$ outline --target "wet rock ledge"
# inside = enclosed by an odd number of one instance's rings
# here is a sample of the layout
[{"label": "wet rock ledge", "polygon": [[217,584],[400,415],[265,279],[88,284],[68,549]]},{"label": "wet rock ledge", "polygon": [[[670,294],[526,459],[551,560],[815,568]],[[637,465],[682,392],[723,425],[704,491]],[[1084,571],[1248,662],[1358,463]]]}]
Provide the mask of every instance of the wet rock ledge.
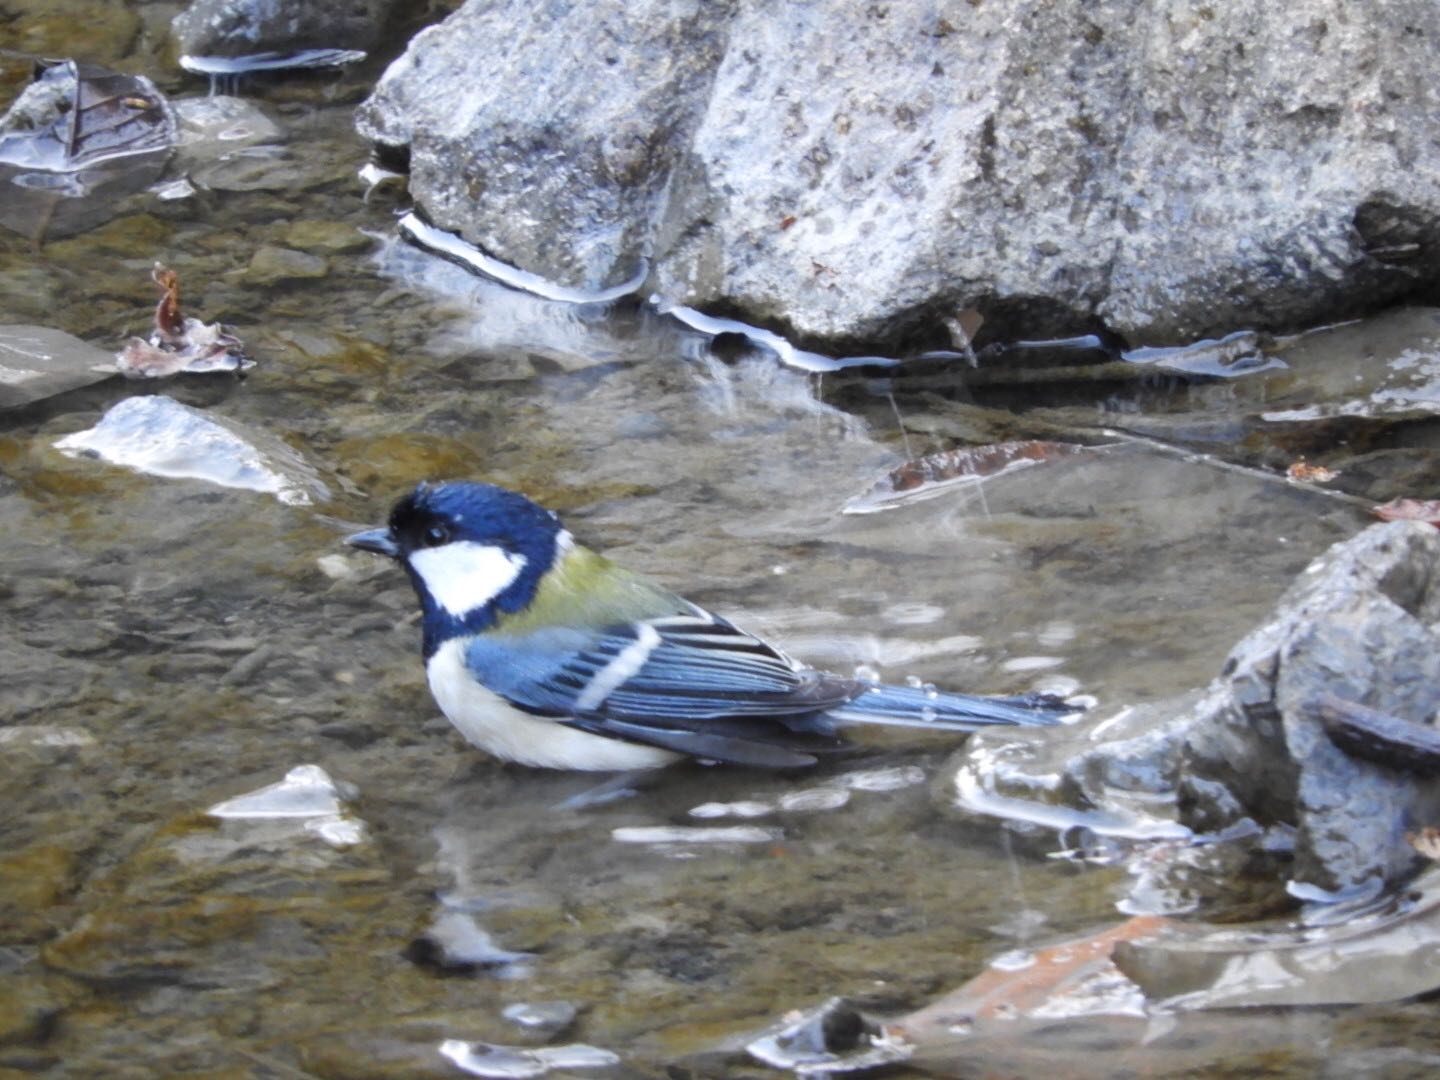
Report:
[{"label": "wet rock ledge", "polygon": [[549,5],[474,0],[415,38],[357,114],[361,134],[411,160],[411,191],[438,225],[459,231],[503,260],[573,286],[599,288],[630,277],[642,255],[654,257],[652,285],[682,304],[717,303],[817,341],[921,339],[940,314],[975,304],[995,328],[1022,325],[1027,333],[1099,321],[1136,343],[1160,344],[1233,330],[1311,325],[1433,288],[1440,263],[1440,91],[1429,76],[1440,8],[1417,2],[1362,6],[1331,0],[1267,7],[1232,0],[1158,7],[1135,0],[1056,5],[1007,0],[971,5],[732,2]]},{"label": "wet rock ledge", "polygon": [[[1193,698],[1088,718],[1058,741],[984,733],[963,750],[956,790],[981,790],[1013,807],[1025,802],[1065,807],[1105,831],[1131,807],[1170,807],[1170,819],[1199,842],[1186,873],[1184,910],[1206,909],[1206,893],[1235,902],[1237,859],[1250,865],[1245,876],[1280,895],[1252,895],[1248,902],[1270,910],[1294,900],[1333,903],[1376,896],[1408,880],[1422,862],[1414,845],[1417,835],[1440,824],[1440,736],[1435,723],[1440,703],[1440,533],[1427,524],[1398,522],[1373,526],[1314,561],[1284,596],[1272,615],[1234,647],[1215,681]],[[1173,867],[1147,870],[1140,890],[1156,887],[1156,876],[1176,878]],[[1175,880],[1158,884],[1174,909]],[[1154,907],[1154,893],[1137,906]]]}]

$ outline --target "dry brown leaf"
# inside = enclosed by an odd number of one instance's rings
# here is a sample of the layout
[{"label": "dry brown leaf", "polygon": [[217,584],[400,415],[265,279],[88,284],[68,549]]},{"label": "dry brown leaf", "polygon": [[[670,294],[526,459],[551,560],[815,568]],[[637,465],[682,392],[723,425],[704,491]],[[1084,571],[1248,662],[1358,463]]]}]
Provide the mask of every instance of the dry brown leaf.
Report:
[{"label": "dry brown leaf", "polygon": [[1339,472],[1324,466],[1310,463],[1301,458],[1290,465],[1286,475],[1291,480],[1314,483],[1326,483],[1338,477]]},{"label": "dry brown leaf", "polygon": [[1398,498],[1372,508],[1372,513],[1386,521],[1411,520],[1425,522],[1440,528],[1440,500],[1423,500],[1404,498]]}]

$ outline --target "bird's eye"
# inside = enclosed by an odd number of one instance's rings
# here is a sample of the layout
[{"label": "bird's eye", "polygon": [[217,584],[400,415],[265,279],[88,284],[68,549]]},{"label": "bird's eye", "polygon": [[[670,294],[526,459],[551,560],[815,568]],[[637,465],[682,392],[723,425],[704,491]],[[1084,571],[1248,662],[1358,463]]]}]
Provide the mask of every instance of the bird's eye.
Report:
[{"label": "bird's eye", "polygon": [[424,541],[427,547],[440,546],[449,542],[450,534],[449,529],[442,525],[433,525],[427,529],[424,535]]}]

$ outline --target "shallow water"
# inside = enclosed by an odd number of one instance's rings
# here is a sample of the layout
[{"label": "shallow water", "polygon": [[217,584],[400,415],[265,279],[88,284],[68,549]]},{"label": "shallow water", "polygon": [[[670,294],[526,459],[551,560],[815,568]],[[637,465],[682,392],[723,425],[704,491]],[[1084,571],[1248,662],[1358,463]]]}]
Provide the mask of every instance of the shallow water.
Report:
[{"label": "shallow water", "polygon": [[[1042,688],[1093,695],[1104,708],[1158,699],[1202,684],[1309,558],[1366,523],[1355,504],[1272,477],[1217,468],[1101,429],[1204,441],[1250,466],[1286,452],[1253,436],[1265,384],[1210,391],[1163,379],[975,401],[956,381],[803,375],[760,357],[718,361],[699,335],[643,309],[580,309],[515,294],[394,242],[393,204],[363,201],[349,108],[365,72],[248,87],[289,140],[273,153],[246,155],[242,183],[143,208],[36,252],[18,237],[0,236],[0,321],[55,326],[109,349],[148,327],[154,260],[179,271],[191,315],[231,323],[260,365],[246,381],[199,376],[156,385],[112,381],[5,419],[0,435],[0,667],[5,671],[0,756],[0,1067],[65,1075],[457,1076],[438,1048],[447,1039],[530,1045],[542,1038],[504,1015],[514,1005],[568,1002],[578,1014],[556,1037],[620,1053],[619,1075],[766,1074],[713,1048],[834,993],[882,1014],[913,1010],[1008,950],[1114,922],[1120,871],[1040,858],[1061,836],[953,815],[931,791],[957,741],[952,736],[865,733],[852,755],[800,776],[680,766],[626,797],[578,811],[562,805],[599,781],[499,766],[466,747],[432,706],[423,682],[412,594],[397,570],[338,544],[418,479],[467,475],[519,488],[563,513],[581,538],[821,665],[995,694]],[[160,392],[292,447],[334,496],[307,506],[193,480],[152,478],[54,448],[119,400]],[[842,508],[905,457],[971,438],[1065,430],[1111,448],[865,517]],[[1426,1058],[1428,1005],[1309,1017],[1297,1041],[1189,1063],[1199,1076],[1263,1063],[1275,1075],[1311,1075],[1315,1023],[1340,1061],[1382,1076]],[[354,787],[346,812],[365,825],[359,844],[333,843],[303,828],[205,817],[206,807],[272,783],[305,762]],[[433,939],[431,926],[461,912],[497,951],[488,965]],[[1368,432],[1366,453],[1430,452],[1423,422],[1401,435]],[[1028,404],[1023,418],[984,406]]]}]

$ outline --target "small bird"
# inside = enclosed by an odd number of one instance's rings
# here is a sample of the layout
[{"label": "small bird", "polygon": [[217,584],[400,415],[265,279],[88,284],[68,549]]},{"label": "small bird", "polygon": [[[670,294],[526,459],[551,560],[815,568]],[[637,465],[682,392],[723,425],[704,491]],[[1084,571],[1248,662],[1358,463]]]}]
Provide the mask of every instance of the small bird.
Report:
[{"label": "small bird", "polygon": [[470,742],[501,759],[538,767],[600,771],[658,768],[685,757],[750,766],[788,768],[815,764],[817,754],[844,746],[840,730],[846,724],[874,723],[963,732],[994,724],[1049,725],[1076,710],[1050,695],[991,698],[880,684],[807,668],[742,629],[578,544],[554,514],[519,494],[490,484],[460,481],[422,484],[394,505],[387,526],[350,535],[345,543],[401,562],[423,606],[423,648],[429,685],[440,708]]}]

